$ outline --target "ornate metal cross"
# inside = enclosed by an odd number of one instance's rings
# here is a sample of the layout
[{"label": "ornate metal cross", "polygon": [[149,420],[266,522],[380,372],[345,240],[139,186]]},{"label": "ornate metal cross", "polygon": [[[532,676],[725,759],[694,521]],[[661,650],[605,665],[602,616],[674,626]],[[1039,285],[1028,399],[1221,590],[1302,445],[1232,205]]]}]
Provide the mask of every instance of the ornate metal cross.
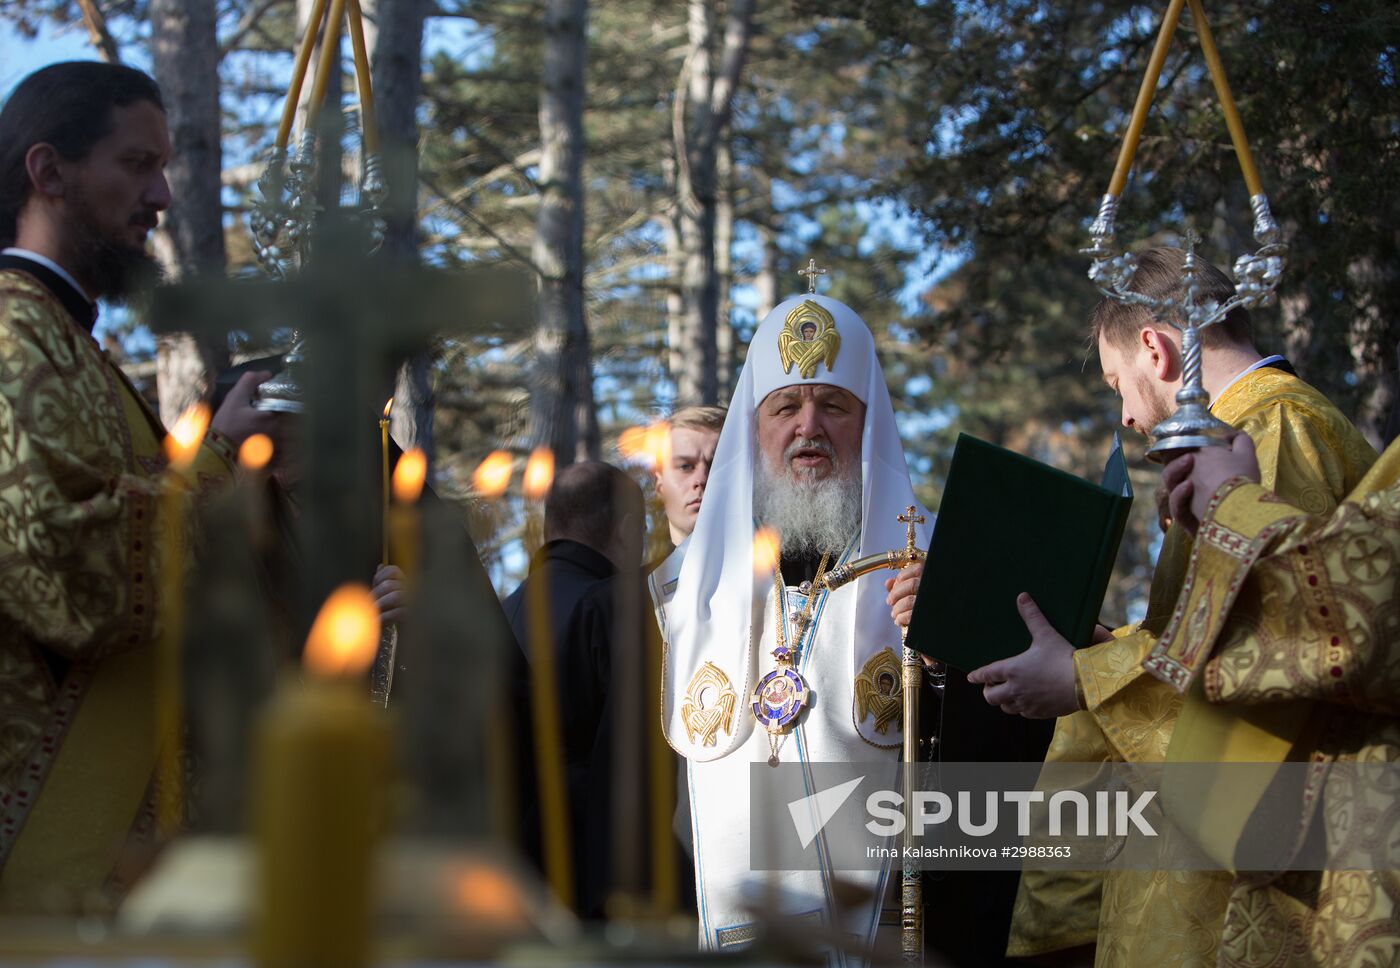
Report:
[{"label": "ornate metal cross", "polygon": [[815,294],[817,290],[816,287],[817,277],[820,275],[826,275],[828,271],[824,268],[818,268],[815,259],[809,259],[808,266],[804,269],[798,270],[798,274],[807,277],[808,285],[808,293]]},{"label": "ornate metal cross", "polygon": [[897,516],[897,520],[907,524],[906,544],[905,552],[911,562],[913,560],[912,553],[917,550],[916,539],[916,525],[925,523],[925,515],[916,514],[917,508],[912,505],[907,507],[906,512]]}]

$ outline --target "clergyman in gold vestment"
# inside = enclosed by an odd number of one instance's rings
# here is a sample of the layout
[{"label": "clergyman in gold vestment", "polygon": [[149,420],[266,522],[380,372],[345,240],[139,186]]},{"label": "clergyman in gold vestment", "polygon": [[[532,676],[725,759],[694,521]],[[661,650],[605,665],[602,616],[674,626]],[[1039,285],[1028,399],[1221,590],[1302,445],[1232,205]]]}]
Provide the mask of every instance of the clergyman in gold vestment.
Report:
[{"label": "clergyman in gold vestment", "polygon": [[[149,832],[156,747],[153,652],[163,610],[157,570],[165,524],[160,500],[164,427],[92,337],[96,298],[120,299],[141,276],[146,235],[170,200],[163,172],[170,148],[159,92],[151,78],[127,67],[69,62],[46,68],[23,79],[0,112],[0,383],[0,884],[0,914],[107,911],[124,890],[120,861],[131,836]],[[249,405],[257,375],[231,391],[191,468],[196,498],[230,477],[238,443],[268,421]]]},{"label": "clergyman in gold vestment", "polygon": [[[1111,640],[1074,650],[1051,630],[1025,653],[975,672],[968,679],[984,683],[986,698],[1008,712],[1036,717],[1060,716],[1046,762],[1163,762],[1183,703],[1179,693],[1145,672],[1142,663],[1157,642],[1179,594],[1190,551],[1190,536],[1175,524],[1167,531],[1153,578],[1147,614],[1141,623],[1116,630]],[[1215,962],[1230,879],[1221,873],[1151,871],[1075,872],[1025,871],[1018,891],[1007,954],[1025,956],[1094,944],[1097,965],[1209,965]],[[1318,513],[1328,512],[1353,488],[1376,457],[1374,451],[1328,399],[1294,375],[1281,357],[1263,357],[1253,346],[1246,314],[1238,310],[1204,334],[1203,375],[1213,414],[1259,439],[1264,479],[1281,494]],[[1179,338],[1142,309],[1104,300],[1090,319],[1107,382],[1123,399],[1123,424],[1144,434],[1172,412],[1181,377]],[[1179,285],[1183,252],[1163,247],[1142,252],[1132,288],[1149,295],[1163,296]],[[1205,297],[1226,300],[1234,290],[1225,274],[1205,263]]]},{"label": "clergyman in gold vestment", "polygon": [[[1400,843],[1400,820],[1394,789],[1379,772],[1332,770],[1334,763],[1395,764],[1400,757],[1400,443],[1393,443],[1353,492],[1330,514],[1312,514],[1262,487],[1250,440],[1239,434],[1230,450],[1214,448],[1172,463],[1164,474],[1177,517],[1199,529],[1184,589],[1151,664],[1172,674],[1177,688],[1196,688],[1208,715],[1178,727],[1172,753],[1184,760],[1219,754],[1209,713],[1230,707],[1249,710],[1258,732],[1235,731],[1250,759],[1308,763],[1291,847],[1320,836],[1329,868],[1353,843],[1381,844],[1392,857]],[[1231,884],[1218,963],[1233,968],[1393,965],[1400,959],[1400,870],[1294,870],[1279,876],[1239,876]],[[1197,811],[1191,800],[1167,806],[1172,818],[1212,853],[1227,860],[1262,791],[1244,790],[1232,782],[1223,804]]]}]

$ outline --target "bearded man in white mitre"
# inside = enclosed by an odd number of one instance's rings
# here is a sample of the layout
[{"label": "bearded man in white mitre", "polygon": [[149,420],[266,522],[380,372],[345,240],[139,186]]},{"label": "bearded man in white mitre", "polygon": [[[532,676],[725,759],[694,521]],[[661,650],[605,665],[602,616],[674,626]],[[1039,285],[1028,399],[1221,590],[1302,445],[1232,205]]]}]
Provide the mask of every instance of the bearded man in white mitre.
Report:
[{"label": "bearded man in white mitre", "polygon": [[[907,526],[898,519],[915,502],[889,396],[869,329],[851,308],[824,296],[809,294],[786,299],[766,316],[754,336],[717,447],[704,501],[692,537],[682,549],[674,589],[664,607],[667,652],[662,687],[663,723],[669,743],[687,760],[701,947],[726,950],[748,943],[756,934],[754,902],[777,909],[799,931],[807,921],[817,934],[847,942],[829,951],[831,965],[854,965],[866,960],[890,881],[890,861],[871,860],[867,869],[832,871],[826,857],[845,825],[866,820],[863,812],[848,808],[815,835],[821,870],[754,871],[750,853],[753,830],[765,823],[789,823],[787,803],[771,803],[772,818],[750,817],[751,772],[780,764],[811,764],[873,762],[891,783],[897,775],[900,741],[900,632],[891,617],[883,574],[873,574],[830,592],[821,588],[818,576],[858,557],[905,547]],[[755,532],[762,528],[777,532],[781,563],[755,559]],[[916,539],[924,548],[931,518]]]}]

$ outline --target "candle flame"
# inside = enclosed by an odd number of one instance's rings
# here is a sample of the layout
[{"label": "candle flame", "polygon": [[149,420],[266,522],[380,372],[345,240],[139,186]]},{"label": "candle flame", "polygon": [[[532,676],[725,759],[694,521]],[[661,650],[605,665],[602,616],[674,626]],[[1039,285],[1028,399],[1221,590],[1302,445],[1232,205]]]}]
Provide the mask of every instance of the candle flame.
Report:
[{"label": "candle flame", "polygon": [[639,426],[626,428],[622,431],[618,440],[618,451],[624,459],[633,459],[644,453],[645,449],[646,428]]},{"label": "candle flame", "polygon": [[537,501],[543,499],[549,492],[554,474],[555,462],[552,450],[547,446],[536,447],[531,454],[526,467],[523,480],[523,494],[528,500]]},{"label": "candle flame", "polygon": [[513,459],[509,453],[503,450],[496,450],[487,455],[482,461],[473,474],[473,486],[482,497],[495,498],[503,494],[509,485],[513,472]]},{"label": "candle flame", "polygon": [[247,438],[239,448],[238,461],[245,470],[252,471],[260,470],[267,465],[274,453],[274,445],[270,437],[261,433],[256,433]]},{"label": "candle flame", "polygon": [[493,921],[516,921],[524,915],[514,883],[496,871],[484,866],[470,866],[455,878],[455,895],[459,906],[464,912]]},{"label": "candle flame", "polygon": [[395,501],[401,504],[412,504],[419,499],[425,482],[427,467],[426,455],[422,449],[415,447],[403,453],[395,465],[392,481],[392,492]]},{"label": "candle flame", "polygon": [[171,465],[181,469],[188,467],[193,461],[208,429],[211,416],[209,406],[201,402],[192,405],[185,410],[170,429],[163,442],[165,454]]},{"label": "candle flame", "polygon": [[637,460],[655,469],[663,468],[670,458],[670,424],[665,421],[659,421],[644,427],[640,426],[627,428],[620,435],[618,441],[618,449],[623,458],[629,460]]},{"label": "candle flame", "polygon": [[389,417],[394,398],[391,396],[386,402],[383,409],[383,416],[386,420]]},{"label": "candle flame", "polygon": [[659,470],[669,464],[671,449],[671,429],[669,423],[665,421],[660,421],[647,428],[645,441],[647,454],[653,468]]},{"label": "candle flame", "polygon": [[362,584],[352,582],[340,586],[327,599],[314,621],[303,655],[303,663],[308,673],[322,677],[354,676],[363,673],[375,658],[380,636],[380,615],[369,588]]},{"label": "candle flame", "polygon": [[780,559],[780,539],[777,531],[767,526],[758,529],[754,535],[753,550],[753,566],[755,575],[759,577],[769,576],[777,566]]}]

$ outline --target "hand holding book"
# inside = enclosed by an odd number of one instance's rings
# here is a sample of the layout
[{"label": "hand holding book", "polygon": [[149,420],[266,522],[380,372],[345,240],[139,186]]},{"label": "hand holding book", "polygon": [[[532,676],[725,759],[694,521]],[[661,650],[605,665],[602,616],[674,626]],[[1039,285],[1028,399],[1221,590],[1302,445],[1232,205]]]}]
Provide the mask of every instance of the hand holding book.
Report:
[{"label": "hand holding book", "polygon": [[[1033,719],[1048,719],[1071,714],[1083,707],[1076,685],[1073,661],[1074,647],[1056,631],[1029,595],[1022,592],[1016,599],[1016,606],[1032,638],[1031,647],[1018,655],[988,664],[968,674],[968,682],[984,685],[983,694],[988,703],[1000,707],[1003,712]],[[1098,625],[1095,634],[1096,642],[1102,638]]]}]

